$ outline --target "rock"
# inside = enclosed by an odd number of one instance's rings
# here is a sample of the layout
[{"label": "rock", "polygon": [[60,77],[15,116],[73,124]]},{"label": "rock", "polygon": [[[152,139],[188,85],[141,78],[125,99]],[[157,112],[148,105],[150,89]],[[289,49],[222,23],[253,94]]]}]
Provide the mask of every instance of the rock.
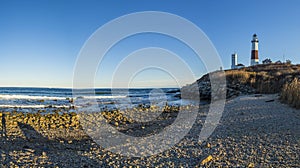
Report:
[{"label": "rock", "polygon": [[207,143],[206,146],[206,148],[211,148],[211,144],[209,143]]},{"label": "rock", "polygon": [[23,150],[30,152],[30,153],[34,153],[35,151],[35,150],[27,148],[26,148]]},{"label": "rock", "polygon": [[212,160],[213,158],[210,154],[209,156],[205,158],[205,159],[201,161],[201,165],[204,165]]},{"label": "rock", "polygon": [[255,167],[254,163],[248,163],[250,164],[246,167],[250,168],[254,168]]}]

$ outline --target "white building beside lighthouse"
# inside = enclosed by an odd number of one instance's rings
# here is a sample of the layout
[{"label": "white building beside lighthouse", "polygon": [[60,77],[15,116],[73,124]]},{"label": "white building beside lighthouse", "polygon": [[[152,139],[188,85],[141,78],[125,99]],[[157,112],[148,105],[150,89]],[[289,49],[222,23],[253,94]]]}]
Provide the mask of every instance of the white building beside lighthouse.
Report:
[{"label": "white building beside lighthouse", "polygon": [[253,38],[251,42],[252,43],[251,58],[251,64],[249,65],[253,66],[259,64],[258,49],[258,45],[259,41],[256,34],[255,35],[254,33]]},{"label": "white building beside lighthouse", "polygon": [[232,60],[231,69],[236,69],[238,64],[238,57],[237,53],[233,53],[235,54],[232,54]]}]

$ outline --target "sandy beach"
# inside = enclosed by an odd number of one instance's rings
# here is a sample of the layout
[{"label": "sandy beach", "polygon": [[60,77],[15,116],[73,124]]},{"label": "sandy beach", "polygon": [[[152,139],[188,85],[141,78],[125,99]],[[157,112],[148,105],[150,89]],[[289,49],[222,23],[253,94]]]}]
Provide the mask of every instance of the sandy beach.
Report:
[{"label": "sandy beach", "polygon": [[[277,93],[271,95],[254,95],[240,96],[227,101],[224,112],[219,125],[211,136],[204,142],[199,142],[198,137],[208,109],[207,105],[201,108],[196,122],[188,135],[172,148],[159,154],[142,158],[130,158],[118,155],[106,150],[97,144],[78,127],[59,127],[54,129],[36,128],[27,124],[18,123],[15,127],[6,126],[6,136],[1,135],[0,146],[0,167],[118,167],[122,166],[127,167],[221,167],[300,167],[299,157],[300,145],[300,111],[279,102]],[[168,120],[159,120],[154,122],[161,123],[170,122],[175,115],[170,115]],[[132,130],[136,127],[130,127]]]}]

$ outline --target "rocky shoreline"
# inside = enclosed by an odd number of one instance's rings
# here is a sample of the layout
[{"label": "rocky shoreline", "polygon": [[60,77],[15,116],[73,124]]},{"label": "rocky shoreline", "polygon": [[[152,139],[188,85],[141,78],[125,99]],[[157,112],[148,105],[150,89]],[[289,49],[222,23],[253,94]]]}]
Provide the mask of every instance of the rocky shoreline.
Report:
[{"label": "rocky shoreline", "polygon": [[[75,125],[79,121],[74,114],[59,114],[65,119],[56,119],[69,125],[69,127],[58,124],[55,128],[47,127],[38,127],[33,124],[44,120],[38,119],[30,122],[33,117],[19,115],[19,119],[13,114],[6,114],[6,119],[10,119],[14,121],[7,120],[6,136],[1,135],[0,146],[0,167],[121,167],[119,166],[131,167],[215,167],[219,166],[224,167],[300,167],[299,157],[300,143],[299,122],[300,124],[299,110],[296,110],[280,103],[277,95],[251,95],[247,96],[242,96],[229,100],[226,104],[224,113],[219,125],[214,132],[211,137],[204,142],[199,142],[198,137],[209,107],[205,106],[201,107],[196,122],[191,130],[180,142],[170,149],[159,154],[147,157],[139,158],[131,158],[119,155],[106,150],[94,142],[80,127]],[[127,132],[131,129],[136,131],[131,134],[134,135],[141,134],[146,131],[141,124],[128,121],[124,123],[120,122],[118,126],[120,131]],[[176,117],[176,112],[169,111],[155,121],[155,124],[148,123],[148,129],[153,130],[157,129],[157,125],[167,123],[172,123]],[[54,113],[49,120],[50,121],[56,117]],[[113,119],[109,123],[114,124]],[[132,125],[126,129],[126,125]],[[73,119],[74,122],[68,122]]]},{"label": "rocky shoreline", "polygon": [[[252,94],[259,93],[257,89],[256,89],[248,83],[244,83],[241,81],[237,79],[230,79],[226,73],[225,71],[224,73],[216,71],[205,75],[192,84],[182,87],[181,92],[183,93],[182,98],[191,99],[199,99],[200,97],[200,100],[210,101],[212,97],[212,88],[210,78],[215,78],[215,84],[215,88],[220,89],[216,91],[215,92],[217,94],[224,93],[223,99],[227,99],[239,96],[240,95],[247,95]],[[223,86],[221,85],[222,81],[218,82],[219,78],[215,77],[218,73],[223,76],[226,81],[226,85],[224,80]],[[214,95],[214,99],[221,99],[217,96],[219,95]],[[225,89],[223,90],[219,90],[221,89]]]}]

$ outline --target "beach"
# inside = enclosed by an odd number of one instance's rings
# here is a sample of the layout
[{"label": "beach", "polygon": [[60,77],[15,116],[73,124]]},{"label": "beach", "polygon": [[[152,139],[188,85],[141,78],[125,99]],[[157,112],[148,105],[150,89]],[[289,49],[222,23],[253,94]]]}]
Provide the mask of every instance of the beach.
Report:
[{"label": "beach", "polygon": [[226,1],[217,3],[213,1],[118,1],[31,1],[0,1],[0,168],[12,168],[16,167],[33,168],[47,167],[62,168],[91,168],[95,167],[122,168],[145,168],[234,167],[258,168],[263,167],[300,167],[300,59],[299,55],[300,23],[295,17],[300,15],[300,1],[236,1]]},{"label": "beach", "polygon": [[[18,126],[6,127],[7,136],[1,136],[0,155],[0,167],[7,167],[74,167],[144,167],[218,167],[299,167],[300,135],[300,115],[299,111],[279,102],[277,93],[271,95],[254,95],[240,96],[227,101],[224,112],[219,124],[211,136],[205,141],[198,141],[198,137],[208,109],[208,105],[201,107],[195,123],[189,133],[177,144],[170,149],[156,155],[139,158],[131,158],[110,152],[100,146],[91,139],[80,127],[75,125],[66,127],[64,126],[53,128],[37,128],[28,124],[17,123]],[[159,119],[155,122],[159,123],[172,122],[172,118],[177,117],[171,114],[167,118]],[[75,116],[74,122],[78,122]],[[133,130],[137,127],[129,127]]]}]

